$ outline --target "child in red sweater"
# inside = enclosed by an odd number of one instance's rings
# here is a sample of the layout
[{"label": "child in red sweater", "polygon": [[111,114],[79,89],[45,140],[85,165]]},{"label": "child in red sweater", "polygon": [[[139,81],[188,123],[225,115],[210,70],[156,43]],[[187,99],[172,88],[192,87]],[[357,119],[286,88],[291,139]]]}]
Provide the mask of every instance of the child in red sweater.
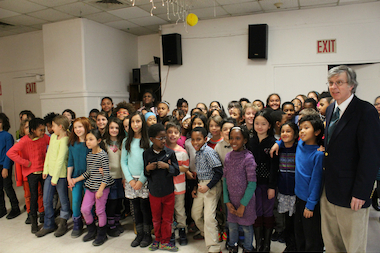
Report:
[{"label": "child in red sweater", "polygon": [[23,175],[27,177],[30,189],[31,197],[30,209],[31,225],[31,229],[32,233],[36,233],[38,231],[37,214],[38,185],[39,181],[42,186],[43,184],[43,180],[42,175],[46,153],[50,138],[45,133],[45,124],[43,119],[39,118],[34,118],[29,123],[29,134],[25,136],[8,151],[7,155],[10,159],[19,164],[23,167]]}]

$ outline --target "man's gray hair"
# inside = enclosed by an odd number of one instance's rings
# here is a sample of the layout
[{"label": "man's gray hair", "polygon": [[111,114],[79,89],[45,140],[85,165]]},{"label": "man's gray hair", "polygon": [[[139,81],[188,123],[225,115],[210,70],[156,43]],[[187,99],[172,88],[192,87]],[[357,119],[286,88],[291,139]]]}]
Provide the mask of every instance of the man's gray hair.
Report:
[{"label": "man's gray hair", "polygon": [[328,80],[334,76],[338,75],[344,72],[346,73],[347,77],[347,81],[350,86],[353,86],[352,93],[354,94],[356,91],[358,84],[357,80],[356,79],[356,72],[352,69],[349,67],[345,65],[340,65],[329,70],[328,75]]}]

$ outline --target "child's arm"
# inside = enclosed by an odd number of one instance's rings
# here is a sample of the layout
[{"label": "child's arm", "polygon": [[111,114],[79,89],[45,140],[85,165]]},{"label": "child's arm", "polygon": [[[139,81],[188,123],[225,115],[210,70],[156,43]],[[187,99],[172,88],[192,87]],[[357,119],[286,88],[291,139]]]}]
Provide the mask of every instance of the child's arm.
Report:
[{"label": "child's arm", "polygon": [[[7,178],[8,176],[8,170],[11,169],[12,169],[13,162],[12,161],[6,154],[4,154],[5,156],[3,164],[2,176],[3,178]],[[13,146],[14,142],[13,136],[10,134],[9,133],[5,139],[5,152],[6,152]]]},{"label": "child's arm", "polygon": [[60,177],[62,170],[68,169],[67,168],[65,164],[65,163],[68,157],[68,137],[65,137],[60,140],[56,140],[59,144],[58,148],[58,152],[55,161],[55,168],[51,168],[49,172],[52,177],[51,181],[52,185],[56,185]]},{"label": "child's arm", "polygon": [[21,140],[10,148],[6,154],[10,159],[19,164],[25,167],[29,168],[31,165],[31,161],[28,160],[23,158],[20,154],[22,154],[24,146],[26,145],[22,138]]},{"label": "child's arm", "polygon": [[174,152],[171,152],[171,154],[169,158],[168,157],[168,162],[159,161],[157,162],[157,166],[160,170],[160,168],[167,169],[168,171],[167,177],[171,177],[179,175],[179,167],[178,162],[176,156]]},{"label": "child's arm", "polygon": [[253,155],[251,155],[247,157],[248,158],[244,161],[247,180],[248,181],[246,189],[242,199],[240,201],[240,205],[238,209],[237,210],[236,214],[238,217],[242,217],[244,213],[246,205],[247,206],[248,205],[252,198],[254,194],[256,187],[256,168],[257,166],[255,161]]},{"label": "child's arm", "polygon": [[304,215],[305,218],[309,218],[313,216],[313,212],[316,204],[319,202],[321,194],[322,183],[323,165],[323,161],[324,155],[322,152],[318,152],[318,153],[315,157],[314,162],[314,166],[312,172],[308,191],[310,192],[305,206]]},{"label": "child's arm", "polygon": [[124,176],[126,180],[131,186],[132,188],[135,184],[135,181],[132,176],[129,170],[128,163],[128,152],[125,148],[125,142],[127,138],[125,138],[122,144],[121,157],[121,165]]},{"label": "child's arm", "polygon": [[274,155],[273,158],[267,157],[270,159],[269,163],[269,167],[270,175],[269,173],[268,192],[268,199],[273,199],[275,196],[275,190],[277,187],[278,179],[279,161],[279,157],[278,155]]},{"label": "child's arm", "polygon": [[228,187],[226,182],[226,178],[223,178],[223,198],[224,202],[226,205],[228,209],[231,214],[235,214],[236,216],[236,210],[235,208],[230,201],[229,196]]},{"label": "child's arm", "polygon": [[[214,172],[214,175],[210,182],[205,186],[201,187],[203,188],[207,187],[208,188],[205,192],[209,189],[212,189],[221,179],[223,175],[223,167],[219,157],[217,153],[215,151],[211,153],[209,153],[208,159],[208,163]],[[201,189],[198,189],[198,190],[202,192]]]},{"label": "child's arm", "polygon": [[96,193],[95,197],[97,198],[95,199],[100,199],[103,195],[103,191],[105,188],[107,184],[102,182],[101,185]]}]

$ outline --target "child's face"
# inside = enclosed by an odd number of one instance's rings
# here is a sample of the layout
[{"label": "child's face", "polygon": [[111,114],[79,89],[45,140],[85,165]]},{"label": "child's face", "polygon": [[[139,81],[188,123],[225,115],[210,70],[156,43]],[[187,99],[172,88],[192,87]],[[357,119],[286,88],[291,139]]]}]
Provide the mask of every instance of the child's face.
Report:
[{"label": "child's face", "polygon": [[314,92],[310,92],[308,95],[308,98],[312,98],[317,102],[318,102],[318,98],[316,94]]},{"label": "child's face", "polygon": [[84,138],[85,136],[85,129],[82,123],[78,121],[74,123],[73,128],[75,134],[80,138]]},{"label": "child's face", "polygon": [[219,110],[214,110],[211,115],[212,116],[218,116],[216,115],[220,116],[220,114]]},{"label": "child's face", "polygon": [[95,120],[96,122],[97,113],[95,112],[93,112],[89,114],[89,118],[91,118]]},{"label": "child's face", "polygon": [[143,101],[144,105],[147,105],[153,103],[154,100],[152,94],[148,92],[144,94],[143,97]]},{"label": "child's face", "polygon": [[231,146],[234,151],[241,151],[244,149],[244,145],[247,143],[247,139],[244,139],[242,132],[239,130],[231,130],[232,132],[231,131],[229,142]]},{"label": "child's face", "polygon": [[123,124],[125,132],[128,132],[129,126],[129,119],[125,119],[123,122]]},{"label": "child's face", "polygon": [[380,98],[376,99],[376,100],[374,105],[378,112],[378,113],[380,117]]},{"label": "child's face", "polygon": [[301,110],[302,106],[302,103],[297,99],[295,99],[291,102],[293,103],[295,112],[297,112],[297,113]]},{"label": "child's face", "polygon": [[285,144],[294,142],[295,140],[295,134],[293,129],[288,125],[283,125],[281,129],[281,138],[282,140]]},{"label": "child's face", "polygon": [[52,125],[52,129],[55,135],[59,135],[61,132],[63,128],[62,129],[62,125],[60,125],[56,124],[53,120]]},{"label": "child's face", "polygon": [[236,120],[238,123],[241,122],[241,115],[239,109],[235,107],[233,107],[230,109],[230,113],[229,111],[231,118],[237,119]]},{"label": "child's face", "polygon": [[276,95],[272,95],[273,96],[270,96],[268,105],[270,105],[268,106],[274,110],[276,110],[280,108],[280,98]]},{"label": "child's face", "polygon": [[193,131],[191,135],[191,141],[192,145],[196,151],[199,151],[202,146],[206,143],[207,139],[207,137],[203,136],[201,132],[199,131]]},{"label": "child's face", "polygon": [[48,134],[53,134],[54,132],[52,128],[52,123],[46,123],[47,131],[50,133]]},{"label": "child's face", "polygon": [[117,113],[117,118],[121,120],[122,120],[129,115],[129,114],[128,110],[124,108],[120,108]]},{"label": "child's face", "polygon": [[161,151],[165,146],[166,140],[167,139],[166,132],[164,131],[160,131],[157,135],[156,137],[150,137],[150,139],[153,144],[153,149],[157,151]]},{"label": "child's face", "polygon": [[200,104],[197,104],[196,108],[200,109],[203,113],[207,114],[207,110],[205,106],[203,104],[199,103]]},{"label": "child's face", "polygon": [[109,133],[111,137],[117,137],[119,133],[119,125],[115,122],[111,122],[109,126]]},{"label": "child's face", "polygon": [[211,111],[213,109],[220,109],[220,108],[217,102],[212,102],[210,105],[209,111]]},{"label": "child's face", "polygon": [[25,126],[24,127],[24,135],[29,135],[29,122],[26,122]]},{"label": "child's face", "polygon": [[185,102],[183,102],[181,108],[179,108],[183,110],[185,115],[187,114],[188,110],[188,104]]},{"label": "child's face", "polygon": [[113,103],[108,99],[103,99],[101,103],[102,110],[108,113],[109,112],[111,111],[113,107]]},{"label": "child's face", "polygon": [[157,112],[159,117],[162,118],[168,115],[170,110],[169,111],[169,107],[164,103],[160,103],[157,108]]},{"label": "child's face", "polygon": [[167,134],[168,142],[169,144],[173,144],[177,143],[177,142],[180,137],[180,133],[177,128],[173,127],[171,127],[167,130]]},{"label": "child's face", "polygon": [[317,137],[321,131],[322,130],[315,131],[312,125],[309,121],[305,121],[300,124],[300,129],[299,134],[301,139],[308,145],[314,145],[318,144],[316,142]]},{"label": "child's face", "polygon": [[326,110],[329,105],[329,103],[326,98],[322,98],[319,102],[317,106],[317,108],[320,114],[324,116],[326,112]]},{"label": "child's face", "polygon": [[68,112],[64,112],[62,115],[67,117],[70,123],[71,121],[72,123],[72,115]]},{"label": "child's face", "polygon": [[97,118],[96,124],[97,124],[98,129],[105,129],[106,126],[108,122],[107,118],[102,115],[98,115]]},{"label": "child's face", "polygon": [[86,136],[86,146],[90,149],[96,148],[99,144],[101,141],[101,139],[97,140],[95,136],[95,135],[91,134],[93,133],[88,133]]},{"label": "child's face", "polygon": [[131,118],[131,127],[134,133],[140,133],[142,128],[142,120],[140,116],[141,115],[136,115]]},{"label": "child's face", "polygon": [[32,133],[32,137],[35,138],[40,138],[44,136],[45,132],[45,125],[39,125],[35,130],[29,131]]},{"label": "child's face", "polygon": [[187,130],[187,128],[188,130],[191,122],[191,118],[189,118],[187,119],[186,120],[182,122],[182,127]]},{"label": "child's face", "polygon": [[148,127],[157,123],[157,120],[155,116],[153,115],[151,116],[149,116],[147,120],[147,123]]},{"label": "child's face", "polygon": [[254,119],[256,112],[253,108],[247,108],[245,111],[244,117],[246,124],[252,126],[253,124]]},{"label": "child's face", "polygon": [[263,109],[263,104],[259,101],[254,101],[253,104],[254,105],[258,107],[259,109],[259,111]]},{"label": "child's face", "polygon": [[269,130],[271,126],[267,120],[262,116],[259,116],[255,118],[254,123],[254,128],[258,135],[267,135],[268,131]]},{"label": "child's face", "polygon": [[304,109],[311,108],[311,109],[315,109],[313,104],[310,102],[305,102],[304,105]]},{"label": "child's face", "polygon": [[204,123],[203,122],[200,118],[196,118],[196,120],[195,118],[192,125],[192,129],[194,129],[196,127],[204,127]]},{"label": "child's face", "polygon": [[209,130],[213,137],[218,136],[220,136],[221,128],[214,120],[211,120],[209,126]]},{"label": "child's face", "polygon": [[234,125],[233,123],[225,123],[224,125],[223,123],[222,130],[222,135],[223,139],[227,142],[229,142],[229,133],[231,128],[235,126]]},{"label": "child's face", "polygon": [[285,112],[287,116],[287,120],[291,120],[294,116],[295,115],[295,111],[294,106],[290,104],[286,104],[283,109],[283,112]]}]

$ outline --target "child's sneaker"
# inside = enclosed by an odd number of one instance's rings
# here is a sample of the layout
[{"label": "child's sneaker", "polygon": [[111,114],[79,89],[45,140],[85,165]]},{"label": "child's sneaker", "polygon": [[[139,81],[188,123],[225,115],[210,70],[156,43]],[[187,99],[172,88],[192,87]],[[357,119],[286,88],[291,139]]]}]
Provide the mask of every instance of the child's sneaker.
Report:
[{"label": "child's sneaker", "polygon": [[154,241],[149,247],[149,249],[150,251],[154,251],[160,248],[160,242],[155,240]]},{"label": "child's sneaker", "polygon": [[159,249],[162,250],[166,250],[172,252],[176,252],[178,251],[178,247],[177,247],[170,243],[161,243]]},{"label": "child's sneaker", "polygon": [[224,231],[222,234],[222,239],[223,241],[227,241],[227,232]]}]

